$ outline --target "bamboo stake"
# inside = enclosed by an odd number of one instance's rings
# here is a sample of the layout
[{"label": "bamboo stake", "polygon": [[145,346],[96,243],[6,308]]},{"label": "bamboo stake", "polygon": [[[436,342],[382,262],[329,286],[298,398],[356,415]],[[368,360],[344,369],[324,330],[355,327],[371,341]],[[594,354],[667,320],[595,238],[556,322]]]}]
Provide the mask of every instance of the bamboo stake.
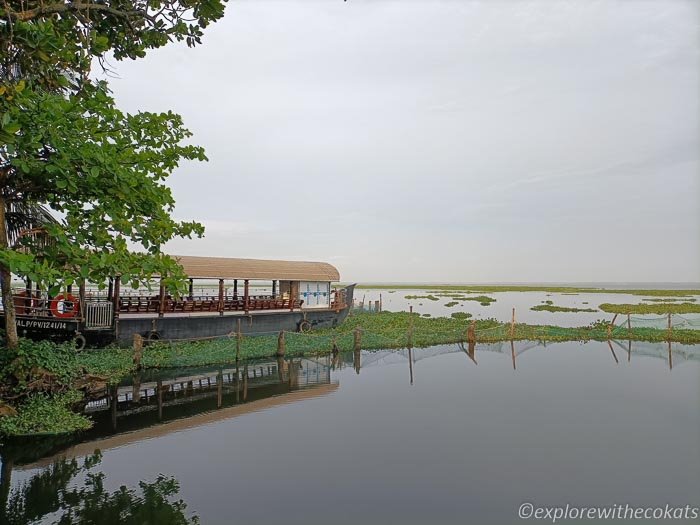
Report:
[{"label": "bamboo stake", "polygon": [[361,331],[359,326],[355,328],[354,333],[354,343],[353,348],[356,352],[360,350],[361,344]]},{"label": "bamboo stake", "polygon": [[513,308],[512,311],[512,315],[510,333],[510,338],[512,342],[514,335],[515,313],[515,308]]},{"label": "bamboo stake", "polygon": [[607,330],[607,339],[609,340],[611,337],[611,332],[618,314],[616,313],[613,318]]},{"label": "bamboo stake", "polygon": [[614,358],[616,364],[620,364],[619,363],[618,359],[615,353],[610,340],[609,341],[609,338],[607,342]]},{"label": "bamboo stake", "polygon": [[471,345],[471,343],[475,343],[475,319],[474,321],[473,319],[468,328],[468,341]]},{"label": "bamboo stake", "polygon": [[670,343],[671,340],[671,334],[672,330],[671,319],[671,313],[669,313],[668,316],[668,323],[667,334],[667,338]]},{"label": "bamboo stake", "polygon": [[630,341],[632,336],[631,323],[631,314],[628,313],[627,315],[628,333],[628,339],[630,339]]},{"label": "bamboo stake", "polygon": [[408,340],[407,345],[409,348],[412,344],[413,322],[413,308],[411,305],[409,308],[409,314],[408,335]]},{"label": "bamboo stake", "polygon": [[278,341],[277,356],[284,356],[285,351],[284,332],[285,331],[280,331],[278,338]]},{"label": "bamboo stake", "polygon": [[143,346],[143,337],[139,334],[133,334],[133,363],[138,371],[141,367],[141,358]]},{"label": "bamboo stake", "polygon": [[237,320],[237,324],[236,345],[236,361],[240,360],[239,359],[241,340],[241,322],[240,318],[238,319]]}]

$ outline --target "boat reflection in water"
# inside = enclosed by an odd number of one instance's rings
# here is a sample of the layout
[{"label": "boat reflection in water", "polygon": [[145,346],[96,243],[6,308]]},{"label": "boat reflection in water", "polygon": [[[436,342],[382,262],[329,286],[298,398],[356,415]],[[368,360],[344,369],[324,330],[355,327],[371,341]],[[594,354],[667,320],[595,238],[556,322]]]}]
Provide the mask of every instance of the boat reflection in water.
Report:
[{"label": "boat reflection in water", "polygon": [[49,465],[57,452],[62,457],[88,456],[98,449],[103,451],[140,441],[250,413],[325,395],[338,389],[338,381],[331,381],[331,357],[307,358],[278,358],[272,360],[242,361],[230,366],[161,370],[147,370],[134,374],[109,390],[103,398],[90,402],[84,410],[94,421],[93,428],[85,432],[70,445],[64,442],[55,447],[30,447],[37,451],[44,449],[44,453],[27,455],[29,447],[21,447],[22,455],[15,460],[15,468],[35,468]]}]

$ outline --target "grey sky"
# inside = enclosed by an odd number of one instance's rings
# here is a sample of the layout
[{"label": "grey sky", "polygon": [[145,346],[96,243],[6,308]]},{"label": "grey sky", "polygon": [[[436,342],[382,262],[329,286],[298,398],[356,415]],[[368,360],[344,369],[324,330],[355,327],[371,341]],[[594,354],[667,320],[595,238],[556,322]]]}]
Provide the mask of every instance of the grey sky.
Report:
[{"label": "grey sky", "polygon": [[183,165],[171,178],[179,218],[200,220],[208,229],[205,240],[170,242],[169,253],[331,261],[346,281],[700,281],[699,57],[700,3],[689,1],[507,1],[259,0],[230,2],[224,19],[206,30],[202,47],[169,46],[140,61],[114,64],[120,78],[111,82],[119,103],[126,110],[172,110],[182,114],[197,143],[205,147],[211,162]]}]

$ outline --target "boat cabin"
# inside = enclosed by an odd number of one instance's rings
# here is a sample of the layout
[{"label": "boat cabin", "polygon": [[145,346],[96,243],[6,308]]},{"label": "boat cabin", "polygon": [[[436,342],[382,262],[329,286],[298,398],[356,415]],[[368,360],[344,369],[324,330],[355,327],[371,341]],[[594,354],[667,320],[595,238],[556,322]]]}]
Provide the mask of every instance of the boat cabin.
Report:
[{"label": "boat cabin", "polygon": [[173,256],[183,268],[189,280],[189,292],[179,297],[170,296],[162,284],[152,289],[126,290],[121,288],[119,276],[110,279],[106,291],[81,285],[77,294],[70,288],[65,292],[52,297],[45,291],[33,290],[30,283],[13,291],[13,301],[16,309],[18,330],[21,335],[40,336],[70,333],[81,335],[101,330],[108,340],[124,340],[131,334],[140,333],[151,338],[198,338],[223,336],[231,331],[231,322],[224,319],[217,321],[211,318],[222,318],[232,315],[247,315],[249,319],[241,329],[245,334],[267,333],[270,329],[299,330],[313,326],[333,326],[344,319],[351,296],[346,296],[347,290],[334,290],[331,283],[339,281],[339,271],[329,263],[190,256]]}]

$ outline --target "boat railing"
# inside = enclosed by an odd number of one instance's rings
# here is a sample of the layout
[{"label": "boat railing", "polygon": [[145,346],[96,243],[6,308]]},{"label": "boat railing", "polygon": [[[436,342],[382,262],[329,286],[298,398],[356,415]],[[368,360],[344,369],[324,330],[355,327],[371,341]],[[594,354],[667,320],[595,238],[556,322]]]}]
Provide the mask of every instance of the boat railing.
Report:
[{"label": "boat railing", "polygon": [[218,296],[188,296],[178,299],[168,295],[164,298],[162,311],[160,295],[130,295],[119,297],[119,313],[138,313],[215,312],[259,310],[297,309],[302,307],[304,301],[296,300],[291,305],[289,298],[276,297],[264,295],[260,296],[249,296],[247,302],[244,296],[226,295],[220,300]]},{"label": "boat railing", "polygon": [[48,291],[42,290],[30,290],[26,288],[13,287],[12,292],[12,298],[15,309],[15,314],[19,316],[40,317],[75,318],[81,318],[82,314],[80,302],[77,296],[67,292],[60,292],[52,296]]}]

